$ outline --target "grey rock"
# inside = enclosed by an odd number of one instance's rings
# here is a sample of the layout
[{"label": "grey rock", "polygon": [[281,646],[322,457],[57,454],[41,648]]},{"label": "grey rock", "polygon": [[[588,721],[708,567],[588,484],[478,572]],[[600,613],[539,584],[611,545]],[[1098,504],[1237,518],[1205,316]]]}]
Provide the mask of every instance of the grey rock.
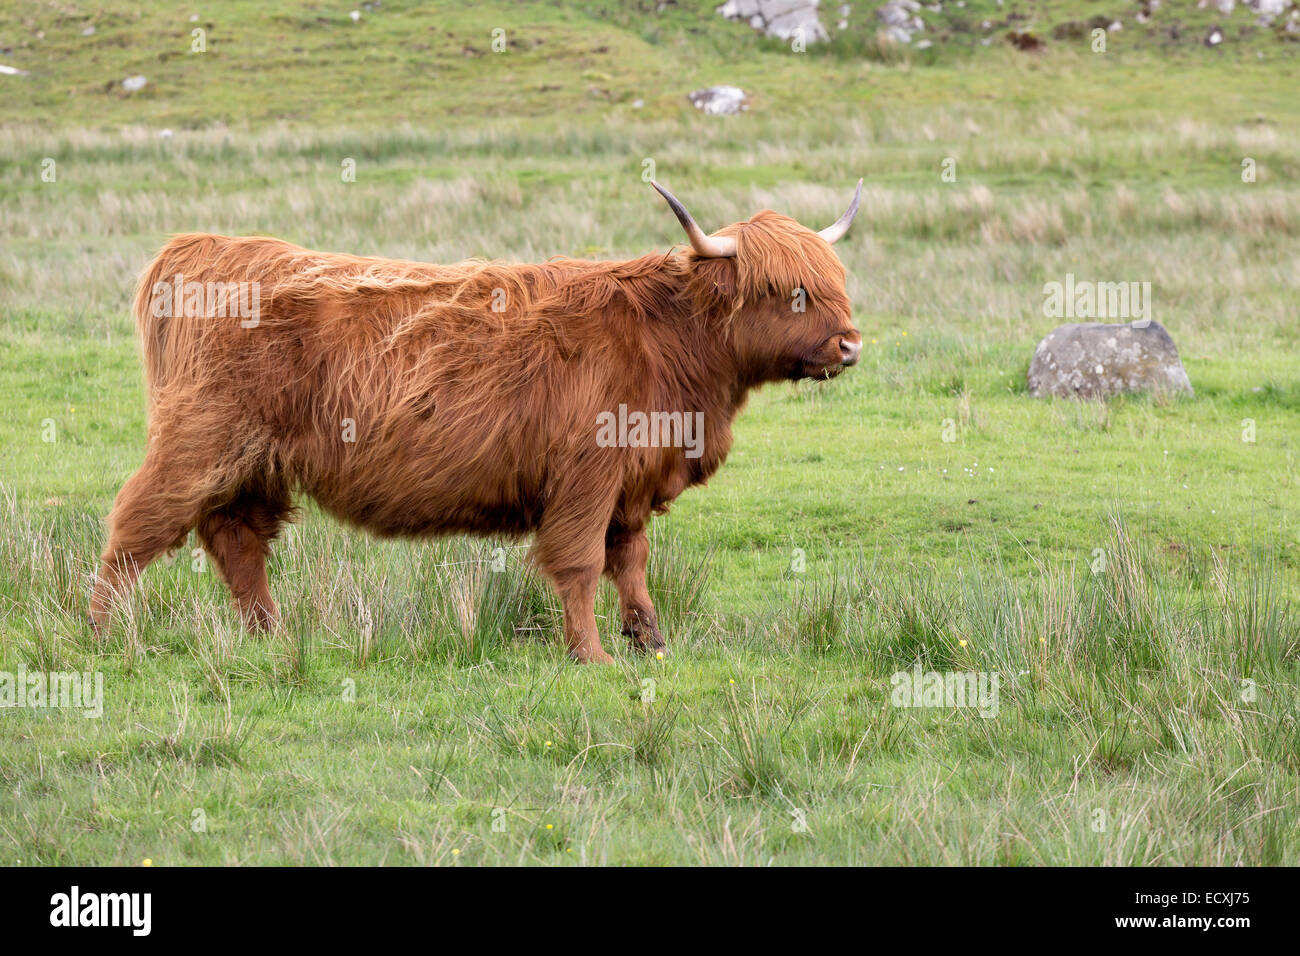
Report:
[{"label": "grey rock", "polygon": [[1035,397],[1055,396],[1087,399],[1106,398],[1119,393],[1149,390],[1166,393],[1194,394],[1171,337],[1162,325],[1152,321],[1120,324],[1086,323],[1062,325],[1047,335],[1037,346],[1027,376],[1029,393]]},{"label": "grey rock", "polygon": [[1246,6],[1253,12],[1270,21],[1283,13],[1292,6],[1292,0],[1244,0]]},{"label": "grey rock", "polygon": [[699,110],[709,115],[734,115],[748,109],[748,96],[744,90],[734,86],[720,85],[697,90],[688,94],[688,99]]},{"label": "grey rock", "polygon": [[828,40],[829,35],[819,20],[818,13],[820,0],[728,0],[716,8],[715,12],[726,18],[748,22],[753,28],[770,36],[785,40],[800,36],[807,43]]},{"label": "grey rock", "polygon": [[[1291,11],[1293,17],[1297,8],[1296,0],[1241,0],[1241,5],[1256,16],[1256,24],[1263,27],[1270,27],[1276,19]],[[1212,6],[1225,16],[1231,14],[1238,0],[1199,0],[1197,8],[1204,9],[1208,6]]]},{"label": "grey rock", "polygon": [[924,30],[924,22],[916,14],[921,5],[913,0],[892,0],[877,9],[877,18],[884,26],[884,31],[893,41],[904,44],[910,43],[913,35]]}]

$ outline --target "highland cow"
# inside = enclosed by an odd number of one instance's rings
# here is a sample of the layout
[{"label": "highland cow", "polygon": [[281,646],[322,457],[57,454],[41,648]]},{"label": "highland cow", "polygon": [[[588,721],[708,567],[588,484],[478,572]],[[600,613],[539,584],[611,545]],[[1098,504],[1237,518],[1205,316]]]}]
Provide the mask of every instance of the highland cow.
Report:
[{"label": "highland cow", "polygon": [[[752,389],[770,381],[831,377],[858,361],[862,339],[852,323],[844,269],[830,246],[846,232],[860,202],[861,182],[846,214],[820,234],[768,209],[707,236],[670,192],[653,183],[682,223],[690,248],[623,261],[552,260],[543,264],[466,263],[438,265],[310,251],[276,239],[195,234],[173,237],[145,271],[133,304],[146,364],[149,427],[145,461],[118,493],[90,606],[91,623],[102,636],[113,605],[155,557],[182,544],[192,528],[227,584],[248,628],[273,627],[279,616],[268,586],[265,557],[299,493],[336,517],[381,536],[476,534],[534,538],[531,557],[562,598],[567,649],[578,661],[610,662],[599,638],[593,605],[601,573],[611,577],[620,599],[624,633],[638,651],[663,652],[665,645],[646,584],[647,522],[691,486],[704,483],[721,465],[732,442],[731,424]],[[666,425],[661,435],[597,440],[618,415]],[[223,300],[184,290],[217,287]],[[693,442],[674,440],[690,427]]]}]

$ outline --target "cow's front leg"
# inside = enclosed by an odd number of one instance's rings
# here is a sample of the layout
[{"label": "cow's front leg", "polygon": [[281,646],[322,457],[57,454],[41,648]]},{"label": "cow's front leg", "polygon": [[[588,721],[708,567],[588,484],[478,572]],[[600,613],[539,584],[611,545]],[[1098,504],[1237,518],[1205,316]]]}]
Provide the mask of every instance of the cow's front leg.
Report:
[{"label": "cow's front leg", "polygon": [[666,645],[658,625],[657,616],[646,585],[646,571],[649,549],[647,534],[644,527],[633,530],[611,526],[606,535],[604,573],[610,577],[618,592],[622,611],[623,633],[630,641],[633,648],[639,652],[667,655]]},{"label": "cow's front leg", "polygon": [[565,637],[570,656],[580,663],[613,663],[613,658],[604,650],[599,637],[594,611],[595,596],[599,579],[599,571],[596,567],[567,569],[550,573],[563,603]]},{"label": "cow's front leg", "polygon": [[613,484],[604,489],[582,482],[570,487],[549,506],[536,536],[533,557],[538,567],[552,582],[563,603],[565,637],[571,657],[582,663],[613,663],[613,659],[601,646],[594,610],[595,597],[601,571],[605,562],[605,532],[613,506]]}]

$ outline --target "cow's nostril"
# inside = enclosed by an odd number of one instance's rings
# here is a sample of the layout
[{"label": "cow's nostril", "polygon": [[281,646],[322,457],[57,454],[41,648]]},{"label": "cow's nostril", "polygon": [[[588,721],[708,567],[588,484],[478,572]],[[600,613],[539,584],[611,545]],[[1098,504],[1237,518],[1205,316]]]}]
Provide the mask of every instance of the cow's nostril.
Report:
[{"label": "cow's nostril", "polygon": [[840,342],[840,347],[843,365],[848,366],[856,364],[859,359],[862,347],[860,343],[851,342],[842,338]]}]

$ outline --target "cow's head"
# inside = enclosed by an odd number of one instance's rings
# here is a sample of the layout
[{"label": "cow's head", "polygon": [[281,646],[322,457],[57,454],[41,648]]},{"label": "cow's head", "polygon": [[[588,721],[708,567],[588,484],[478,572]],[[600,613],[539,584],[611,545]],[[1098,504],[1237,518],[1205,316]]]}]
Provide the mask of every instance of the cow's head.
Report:
[{"label": "cow's head", "polygon": [[754,381],[831,377],[859,361],[862,337],[852,323],[850,301],[845,288],[845,271],[831,245],[845,234],[858,209],[863,185],[860,180],[851,205],[836,223],[817,233],[788,217],[765,209],[747,221],[728,226],[707,236],[681,203],[661,185],[651,183],[670,205],[685,230],[691,246],[691,294],[695,299],[721,305],[725,314],[725,333],[746,377]]}]

